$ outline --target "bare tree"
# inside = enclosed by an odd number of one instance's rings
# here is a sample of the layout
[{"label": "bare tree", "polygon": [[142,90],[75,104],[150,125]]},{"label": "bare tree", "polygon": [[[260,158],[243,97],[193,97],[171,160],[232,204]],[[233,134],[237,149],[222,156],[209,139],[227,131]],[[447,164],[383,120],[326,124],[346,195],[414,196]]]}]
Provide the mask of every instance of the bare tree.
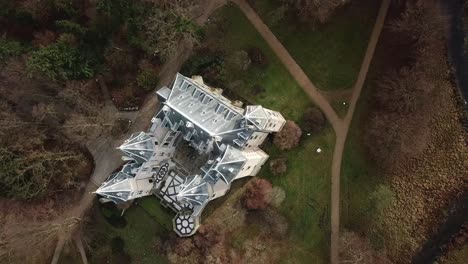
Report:
[{"label": "bare tree", "polygon": [[158,2],[160,8],[155,8],[152,14],[144,23],[144,37],[147,45],[155,55],[160,55],[163,59],[167,59],[170,55],[174,54],[180,42],[185,42],[196,46],[199,42],[198,32],[199,26],[194,23],[192,15],[195,5],[191,0],[176,0],[174,1],[164,1]]},{"label": "bare tree", "polygon": [[364,238],[353,232],[342,232],[340,240],[340,263],[345,264],[373,264],[377,263],[382,264],[391,264],[390,260],[383,253],[377,252],[370,245],[368,240]]},{"label": "bare tree", "polygon": [[69,217],[71,218],[57,219],[50,221],[34,223],[22,221],[18,222],[9,221],[4,225],[2,227],[2,242],[0,245],[0,258],[4,259],[8,259],[14,263],[16,261],[27,258],[38,257],[43,252],[51,252],[61,232],[72,229],[72,228],[80,223],[80,219],[75,217]]},{"label": "bare tree", "polygon": [[270,182],[264,179],[254,179],[249,183],[242,199],[242,202],[245,208],[252,210],[261,210],[266,208],[270,205],[271,201],[272,186]]},{"label": "bare tree", "polygon": [[86,116],[74,113],[69,116],[63,126],[64,131],[67,136],[77,142],[85,143],[89,140],[95,139],[103,135],[109,135],[116,123],[115,112],[111,109],[105,107],[100,110],[102,111],[92,116]]}]

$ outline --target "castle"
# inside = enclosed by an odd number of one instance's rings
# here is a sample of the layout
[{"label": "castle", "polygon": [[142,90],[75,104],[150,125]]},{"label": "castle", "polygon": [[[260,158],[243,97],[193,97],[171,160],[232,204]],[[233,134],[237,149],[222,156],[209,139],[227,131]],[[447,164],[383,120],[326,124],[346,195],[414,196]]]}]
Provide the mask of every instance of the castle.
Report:
[{"label": "castle", "polygon": [[102,202],[112,201],[117,204],[126,202],[143,196],[154,195],[160,199],[162,204],[176,212],[173,222],[174,231],[181,237],[192,236],[199,227],[201,214],[208,202],[226,194],[234,180],[248,176],[255,176],[269,157],[264,151],[259,148],[269,134],[280,131],[285,124],[285,120],[281,114],[258,105],[250,105],[243,109],[241,101],[232,102],[222,95],[222,90],[208,87],[200,76],[189,78],[178,73],[171,89],[164,87],[156,92],[163,106],[153,118],[149,131],[132,134],[119,148],[123,153],[123,159],[127,162],[120,171],[111,175],[96,191]]}]

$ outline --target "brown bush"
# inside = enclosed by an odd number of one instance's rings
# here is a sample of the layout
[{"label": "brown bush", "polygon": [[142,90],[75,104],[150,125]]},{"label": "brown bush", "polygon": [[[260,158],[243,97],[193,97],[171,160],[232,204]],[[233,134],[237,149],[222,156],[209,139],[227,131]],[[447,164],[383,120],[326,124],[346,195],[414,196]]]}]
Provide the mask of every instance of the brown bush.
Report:
[{"label": "brown bush", "polygon": [[271,233],[279,238],[282,238],[286,236],[288,229],[288,224],[287,219],[276,210],[271,208],[268,208],[262,212],[262,216],[264,221],[267,225],[269,228]]},{"label": "brown bush", "polygon": [[315,107],[310,107],[306,109],[303,115],[302,119],[303,123],[302,127],[304,131],[308,132],[315,133],[319,132],[325,128],[326,124],[326,119],[324,115],[321,110],[317,107],[313,106]]},{"label": "brown bush", "polygon": [[287,169],[287,158],[283,157],[279,158],[277,158],[270,161],[270,168],[273,174],[276,175],[282,175],[286,173]]},{"label": "brown bush", "polygon": [[265,88],[262,85],[256,84],[252,87],[252,94],[256,96],[263,94],[265,92]]},{"label": "brown bush", "polygon": [[33,34],[34,40],[33,38],[32,44],[37,47],[46,46],[47,46],[52,43],[57,39],[57,35],[55,32],[48,30],[43,30],[45,31],[35,32]]},{"label": "brown bush", "polygon": [[248,55],[251,61],[254,65],[263,66],[264,66],[268,65],[268,61],[266,57],[260,48],[255,47],[248,49]]},{"label": "brown bush", "polygon": [[250,210],[261,210],[267,208],[271,202],[271,198],[272,186],[270,182],[264,179],[255,179],[249,183],[242,199],[242,203],[244,207]]},{"label": "brown bush", "polygon": [[116,47],[111,47],[106,49],[104,56],[107,64],[114,74],[123,73],[124,73],[134,68],[135,60],[132,54],[128,51],[124,49]]},{"label": "brown bush", "polygon": [[185,257],[189,255],[195,248],[195,246],[194,242],[192,238],[178,238],[174,243],[172,251],[179,256]]},{"label": "brown bush", "polygon": [[280,150],[290,150],[299,145],[300,140],[302,133],[301,129],[300,128],[295,122],[288,120],[281,131],[275,134],[273,142]]},{"label": "brown bush", "polygon": [[389,264],[391,263],[388,259],[383,253],[377,252],[372,248],[369,242],[366,238],[362,237],[357,234],[353,232],[348,232],[346,231],[341,234],[340,241],[340,263],[351,263],[372,264],[376,263],[383,264]]},{"label": "brown bush", "polygon": [[247,52],[243,50],[233,52],[230,56],[229,55],[226,59],[226,64],[231,68],[237,71],[244,71],[248,69],[251,63],[251,60]]},{"label": "brown bush", "polygon": [[201,250],[206,251],[218,244],[223,243],[225,238],[224,235],[219,227],[214,225],[211,225],[207,224],[209,225],[205,225],[201,226],[198,230],[198,232],[194,237],[194,242],[195,246]]}]

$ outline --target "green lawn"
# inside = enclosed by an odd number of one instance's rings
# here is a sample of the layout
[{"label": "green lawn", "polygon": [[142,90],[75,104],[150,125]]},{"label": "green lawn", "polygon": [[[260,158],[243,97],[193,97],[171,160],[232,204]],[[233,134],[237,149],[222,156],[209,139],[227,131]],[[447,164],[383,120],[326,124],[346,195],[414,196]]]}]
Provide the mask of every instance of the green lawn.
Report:
[{"label": "green lawn", "polygon": [[[269,179],[275,186],[279,186],[285,190],[286,198],[279,210],[289,221],[288,246],[281,258],[281,262],[294,263],[328,263],[328,257],[330,180],[330,168],[334,142],[334,134],[330,126],[320,133],[309,136],[305,135],[299,147],[291,151],[284,152],[280,151],[273,146],[268,146],[264,149],[273,158],[285,155],[288,159],[288,171],[286,175],[280,176],[273,176],[266,164],[258,176]],[[227,76],[235,76],[232,80],[241,79],[245,85],[232,91],[254,103],[257,103],[281,112],[286,118],[299,122],[305,108],[311,105],[311,101],[298,85],[264,41],[237,7],[229,5],[222,8],[211,19],[222,26],[226,31],[221,37],[211,41],[210,45],[223,49],[227,54],[254,46],[260,48],[266,56],[269,62],[268,67],[263,69],[250,66],[248,70],[239,75],[235,72],[229,72]],[[230,243],[235,248],[240,247],[239,243],[256,236],[256,232],[246,225]],[[261,95],[253,95],[249,89],[254,83],[261,83],[267,91]],[[315,151],[318,146],[324,151],[319,155]],[[206,34],[211,34],[210,30],[216,29],[208,27]]]},{"label": "green lawn", "polygon": [[341,179],[341,195],[342,205],[341,212],[342,224],[345,228],[354,229],[367,229],[367,223],[365,219],[369,220],[372,213],[369,209],[371,202],[369,198],[370,195],[381,181],[377,171],[373,168],[372,163],[368,160],[363,143],[363,121],[362,117],[365,113],[366,107],[364,98],[368,95],[368,89],[364,89],[363,93],[355,111],[343,155]]},{"label": "green lawn", "polygon": [[154,249],[155,240],[159,237],[163,236],[169,232],[172,232],[172,225],[171,220],[173,216],[171,212],[162,207],[156,197],[151,196],[135,201],[139,204],[134,204],[124,212],[123,218],[127,221],[127,225],[123,228],[117,228],[113,226],[104,218],[104,214],[112,212],[119,214],[121,211],[105,209],[100,209],[96,216],[96,221],[91,230],[96,230],[97,234],[93,242],[95,249],[91,251],[90,263],[98,263],[116,258],[122,258],[112,253],[112,239],[119,237],[123,240],[125,245],[123,251],[129,255],[133,263],[167,263],[166,258]]},{"label": "green lawn", "polygon": [[[259,175],[270,180],[274,186],[279,186],[285,190],[286,198],[281,207],[281,211],[288,220],[289,224],[289,232],[288,236],[292,245],[283,258],[283,262],[296,263],[328,263],[329,234],[330,226],[329,227],[330,173],[331,163],[335,138],[330,126],[320,133],[309,136],[305,136],[298,148],[286,152],[270,147],[267,151],[273,160],[277,156],[288,157],[288,170],[285,176],[273,176],[267,165]],[[323,150],[320,154],[316,153],[318,146]]]},{"label": "green lawn", "polygon": [[355,82],[367,45],[377,14],[380,1],[371,0],[355,1],[340,10],[324,25],[319,25],[303,24],[299,23],[290,15],[286,15],[284,19],[276,23],[272,22],[273,18],[272,11],[278,8],[280,0],[257,0],[252,2],[258,13],[279,39],[315,85],[320,89],[331,90],[350,88]]},{"label": "green lawn", "polygon": [[[334,100],[330,102],[330,103],[332,107],[335,111],[339,117],[343,118],[346,116],[349,106],[349,101],[347,100]],[[344,103],[346,104],[343,104]]]}]

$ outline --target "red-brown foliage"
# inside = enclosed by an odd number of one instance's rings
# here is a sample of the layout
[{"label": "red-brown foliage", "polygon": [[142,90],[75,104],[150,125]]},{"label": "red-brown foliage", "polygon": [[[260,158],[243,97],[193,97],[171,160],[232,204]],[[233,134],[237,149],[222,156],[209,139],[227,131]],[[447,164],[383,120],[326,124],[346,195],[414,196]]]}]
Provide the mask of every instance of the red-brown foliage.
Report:
[{"label": "red-brown foliage", "polygon": [[57,39],[57,35],[55,32],[48,30],[43,30],[45,31],[36,32],[32,33],[34,38],[32,42],[34,46],[40,47],[43,46],[47,46],[52,43]]},{"label": "red-brown foliage", "polygon": [[202,250],[208,250],[214,246],[224,241],[224,233],[222,233],[219,227],[212,225],[203,225],[198,229],[198,233],[194,236],[194,242],[195,246]]},{"label": "red-brown foliage", "polygon": [[276,134],[275,134],[273,142],[280,150],[290,150],[297,146],[298,146],[302,134],[302,130],[300,128],[295,122],[288,120],[282,130]]},{"label": "red-brown foliage", "polygon": [[179,256],[184,257],[190,255],[191,251],[195,249],[195,247],[193,239],[189,238],[177,238],[172,248],[173,252]]},{"label": "red-brown foliage", "polygon": [[242,204],[243,202],[244,207],[250,210],[261,210],[267,208],[271,202],[271,198],[272,186],[270,182],[264,179],[255,179],[249,183],[242,199]]}]

